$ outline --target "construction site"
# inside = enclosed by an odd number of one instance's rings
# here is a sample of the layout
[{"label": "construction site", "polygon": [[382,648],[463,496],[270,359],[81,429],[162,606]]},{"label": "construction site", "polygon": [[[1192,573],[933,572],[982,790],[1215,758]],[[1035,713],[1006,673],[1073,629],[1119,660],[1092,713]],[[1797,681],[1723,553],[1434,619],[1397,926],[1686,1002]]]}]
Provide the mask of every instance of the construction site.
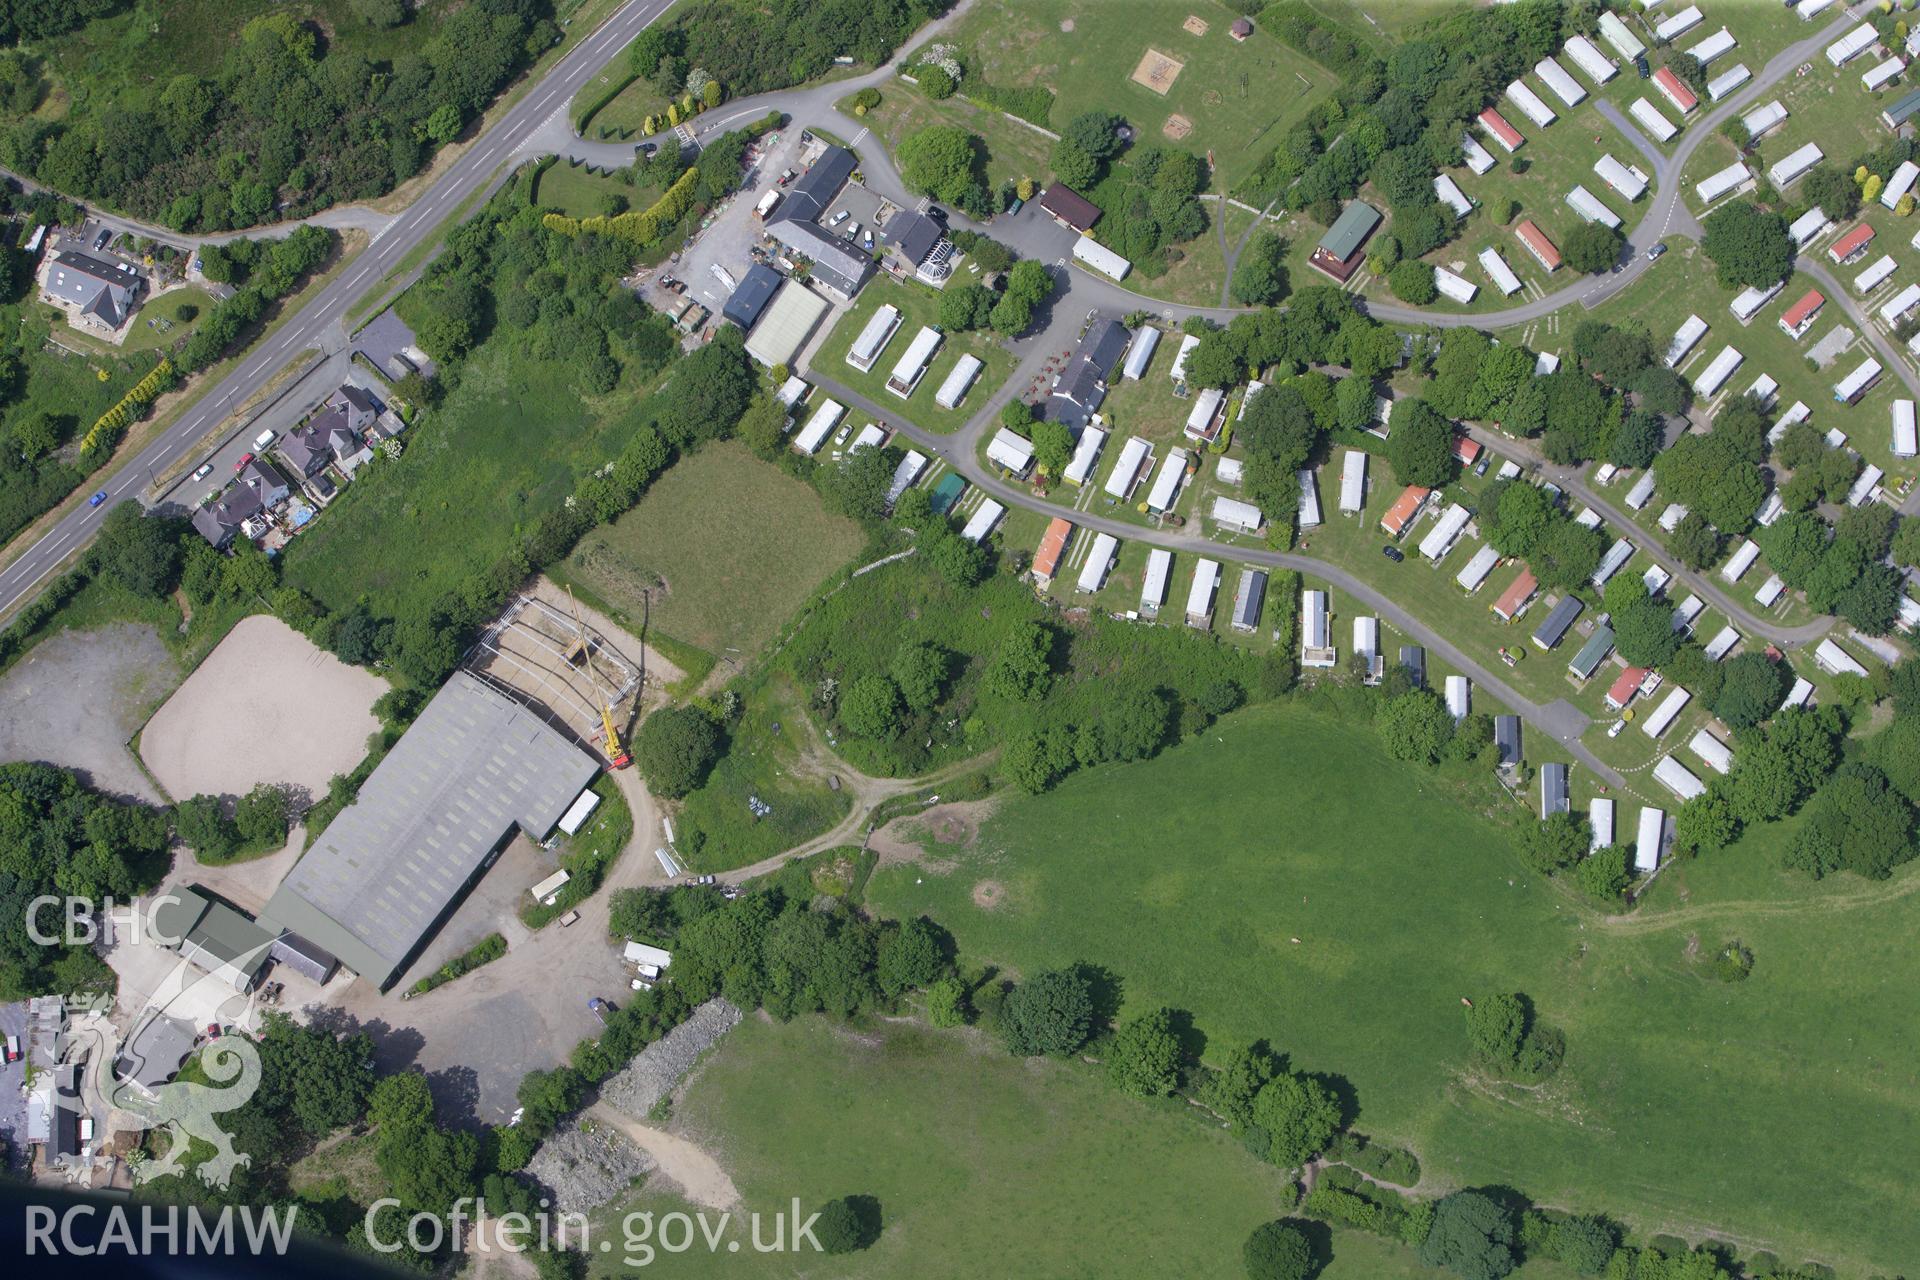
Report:
[{"label": "construction site", "polygon": [[644,666],[627,658],[601,631],[587,624],[569,594],[564,608],[533,595],[518,595],[478,639],[465,659],[465,668],[484,682],[541,714],[555,730],[600,752],[609,768],[623,768],[631,762],[625,745],[646,676]]}]

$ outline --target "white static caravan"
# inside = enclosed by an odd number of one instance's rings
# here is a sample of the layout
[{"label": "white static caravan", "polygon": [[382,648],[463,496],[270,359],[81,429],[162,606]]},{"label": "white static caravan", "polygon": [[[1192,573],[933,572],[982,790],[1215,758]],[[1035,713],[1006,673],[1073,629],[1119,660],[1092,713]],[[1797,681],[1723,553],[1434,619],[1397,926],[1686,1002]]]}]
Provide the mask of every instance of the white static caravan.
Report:
[{"label": "white static caravan", "polygon": [[1629,112],[1635,120],[1658,140],[1662,142],[1670,141],[1678,132],[1678,127],[1669,121],[1648,99],[1642,97],[1635,100],[1629,107]]},{"label": "white static caravan", "polygon": [[893,369],[886,383],[886,389],[892,394],[903,399],[908,398],[919,384],[943,340],[943,335],[931,326],[923,326],[916,335]]},{"label": "white static caravan", "polygon": [[1337,664],[1337,651],[1332,643],[1327,592],[1311,589],[1302,591],[1301,623],[1302,667],[1331,668]]},{"label": "white static caravan", "polygon": [[1598,223],[1612,229],[1618,229],[1622,220],[1584,186],[1576,184],[1566,196],[1566,203],[1586,221]]},{"label": "white static caravan", "polygon": [[983,362],[976,356],[968,354],[962,356],[943,381],[935,396],[936,405],[950,410],[957,409],[967,394],[983,366]]},{"label": "white static caravan", "polygon": [[1186,620],[1189,625],[1204,629],[1210,626],[1215,595],[1221,572],[1218,562],[1204,558],[1197,561],[1186,608]]},{"label": "white static caravan", "polygon": [[1643,582],[1649,598],[1659,598],[1672,579],[1671,572],[1657,563],[1648,567],[1643,576]]},{"label": "white static caravan", "polygon": [[1595,172],[1608,187],[1631,202],[1638,201],[1645,192],[1649,181],[1647,175],[1636,167],[1622,163],[1611,154],[1604,154],[1593,166]]},{"label": "white static caravan", "polygon": [[1258,394],[1265,388],[1266,384],[1257,378],[1250,380],[1244,393],[1241,398],[1240,403],[1235,415],[1235,422],[1242,420],[1249,407]]},{"label": "white static caravan", "polygon": [[1704,67],[1719,57],[1729,52],[1736,47],[1737,41],[1724,25],[1720,30],[1704,38],[1684,51],[1693,57]]},{"label": "white static caravan", "polygon": [[1152,454],[1151,444],[1138,436],[1129,438],[1122,448],[1119,456],[1103,487],[1105,493],[1116,501],[1127,502],[1143,474],[1151,466]]},{"label": "white static caravan", "polygon": [[1695,392],[1704,399],[1710,399],[1721,389],[1744,360],[1742,353],[1728,344],[1694,381]]},{"label": "white static caravan", "polygon": [[1353,654],[1364,662],[1366,671],[1363,681],[1368,684],[1376,684],[1384,673],[1379,640],[1379,620],[1375,617],[1362,615],[1355,618],[1353,625]]},{"label": "white static caravan", "polygon": [[1710,81],[1707,86],[1707,93],[1710,101],[1718,102],[1736,91],[1751,78],[1751,72],[1744,63],[1740,63]]},{"label": "white static caravan", "polygon": [[1462,304],[1470,303],[1476,295],[1478,287],[1463,277],[1443,267],[1434,267],[1434,280],[1438,292],[1446,297]]},{"label": "white static caravan", "polygon": [[821,445],[835,428],[845,413],[845,407],[830,398],[823,401],[800,429],[795,438],[793,448],[802,454],[810,456],[817,452]]},{"label": "white static caravan", "polygon": [[1119,541],[1112,535],[1104,532],[1097,535],[1076,581],[1076,592],[1092,594],[1099,591],[1103,585],[1115,559]]},{"label": "white static caravan", "polygon": [[1587,93],[1573,77],[1550,56],[1535,65],[1534,72],[1553,94],[1569,107],[1576,106],[1587,97]]},{"label": "white static caravan", "polygon": [[1522,81],[1517,80],[1506,88],[1505,97],[1512,102],[1537,126],[1545,128],[1558,118],[1552,109]]},{"label": "white static caravan", "polygon": [[1523,284],[1496,248],[1489,247],[1480,251],[1479,260],[1482,268],[1503,296],[1509,296],[1521,290]]},{"label": "white static caravan", "polygon": [[1652,772],[1654,779],[1666,787],[1684,803],[1706,792],[1706,787],[1696,775],[1671,754],[1657,762]]},{"label": "white static caravan", "polygon": [[1911,399],[1895,399],[1892,408],[1891,437],[1891,455],[1897,458],[1914,457],[1920,450],[1920,443],[1916,439],[1916,425],[1915,402]]},{"label": "white static caravan", "polygon": [[1155,477],[1147,499],[1148,510],[1154,514],[1160,514],[1170,509],[1184,480],[1188,454],[1184,448],[1174,448],[1169,451]]},{"label": "white static caravan", "polygon": [[1806,706],[1813,695],[1814,687],[1810,681],[1796,675],[1794,682],[1781,705],[1781,710]]},{"label": "white static caravan", "polygon": [[1149,553],[1139,606],[1142,615],[1149,618],[1156,617],[1165,600],[1172,560],[1171,552],[1163,548],[1153,548]]},{"label": "white static caravan", "polygon": [[[1688,7],[1658,23],[1655,28],[1656,38],[1663,42],[1669,42],[1696,26],[1705,16],[1697,5],[1689,5]],[[1693,50],[1688,51],[1698,57]],[[1723,35],[1726,28],[1722,28]]]},{"label": "white static caravan", "polygon": [[1005,427],[999,427],[984,452],[988,461],[1016,476],[1024,475],[1033,462],[1034,450],[1030,441]]},{"label": "white static caravan", "polygon": [[795,374],[786,379],[776,397],[782,407],[790,412],[805,398],[810,385],[802,378]]},{"label": "white static caravan", "polygon": [[1635,551],[1634,545],[1627,538],[1621,538],[1612,543],[1589,580],[1596,589],[1603,588],[1606,582],[1630,560]]},{"label": "white static caravan", "polygon": [[1837,401],[1850,404],[1855,402],[1880,378],[1882,367],[1876,358],[1868,357],[1839,383],[1835,385],[1834,394]]},{"label": "white static caravan", "polygon": [[1679,523],[1688,513],[1688,509],[1684,504],[1673,503],[1664,509],[1658,521],[1659,526],[1663,532],[1672,533]]},{"label": "white static caravan", "polygon": [[1451,675],[1446,677],[1444,688],[1446,707],[1456,723],[1463,721],[1470,712],[1471,700],[1470,683],[1467,677],[1458,675]]},{"label": "white static caravan", "polygon": [[1583,35],[1574,35],[1567,40],[1564,49],[1565,54],[1586,75],[1598,84],[1605,84],[1618,72],[1618,66]]},{"label": "white static caravan", "polygon": [[886,508],[891,509],[897,499],[917,482],[928,463],[927,457],[916,450],[909,450],[897,467],[884,500]]},{"label": "white static caravan", "polygon": [[1745,394],[1760,401],[1764,406],[1771,408],[1777,397],[1778,383],[1771,375],[1763,373],[1750,386]]},{"label": "white static caravan", "polygon": [[1625,500],[1630,509],[1637,512],[1645,508],[1653,496],[1657,486],[1657,478],[1653,470],[1647,469],[1627,493]]},{"label": "white static caravan", "polygon": [[1726,625],[1708,643],[1704,651],[1706,656],[1713,661],[1720,661],[1738,645],[1742,637],[1739,631],[1731,625]]},{"label": "white static caravan", "polygon": [[1453,179],[1445,174],[1437,174],[1433,182],[1436,199],[1442,204],[1453,210],[1457,217],[1465,218],[1472,211],[1473,203]]},{"label": "white static caravan", "polygon": [[1874,66],[1862,74],[1861,81],[1865,91],[1874,92],[1901,74],[1906,68],[1905,60],[1901,56],[1895,55]]},{"label": "white static caravan", "polygon": [[1769,181],[1777,188],[1785,188],[1795,182],[1823,159],[1824,153],[1817,143],[1809,142],[1790,153],[1775,164],[1768,171]]},{"label": "white static caravan", "polygon": [[1003,505],[993,499],[984,499],[961,530],[961,536],[970,542],[979,543],[990,534],[1006,510]]},{"label": "white static caravan", "polygon": [[1672,631],[1691,634],[1695,621],[1705,609],[1705,602],[1697,594],[1690,594],[1674,611],[1672,622]]},{"label": "white static caravan", "polygon": [[1179,383],[1184,380],[1187,360],[1200,341],[1199,336],[1188,334],[1183,337],[1169,372],[1172,382]]},{"label": "white static caravan", "polygon": [[1834,675],[1846,674],[1865,676],[1867,671],[1857,660],[1830,638],[1826,638],[1819,643],[1814,654],[1816,665]]},{"label": "white static caravan", "polygon": [[1692,698],[1690,692],[1675,684],[1656,709],[1640,722],[1641,731],[1651,739],[1659,739]]},{"label": "white static caravan", "polygon": [[1677,368],[1708,330],[1708,323],[1696,315],[1691,314],[1677,331],[1665,355],[1665,363],[1671,368]]},{"label": "white static caravan", "polygon": [[1575,524],[1585,528],[1598,529],[1602,527],[1603,522],[1601,517],[1589,507],[1583,505],[1574,518]]},{"label": "white static caravan", "polygon": [[1642,806],[1640,813],[1634,859],[1635,872],[1650,873],[1658,868],[1665,833],[1666,816],[1663,810],[1650,806]]},{"label": "white static caravan", "polygon": [[1161,331],[1152,325],[1144,324],[1134,331],[1122,364],[1122,377],[1128,380],[1141,380],[1161,337]]},{"label": "white static caravan", "polygon": [[1759,558],[1761,549],[1751,538],[1743,540],[1739,546],[1720,571],[1720,575],[1730,584],[1737,583]]},{"label": "white static caravan", "polygon": [[1303,530],[1318,527],[1323,521],[1315,474],[1311,468],[1303,468],[1296,474],[1300,492],[1298,507],[1298,527]]},{"label": "white static caravan", "polygon": [[1859,508],[1874,498],[1878,491],[1884,475],[1883,471],[1874,464],[1868,464],[1854,483],[1846,498],[1846,504],[1850,507]]},{"label": "white static caravan", "polygon": [[1470,134],[1463,134],[1461,140],[1462,153],[1468,167],[1477,175],[1483,175],[1490,171],[1496,163],[1494,158],[1479,141]]},{"label": "white static caravan", "polygon": [[1787,120],[1789,113],[1782,103],[1776,99],[1752,110],[1741,118],[1751,141],[1757,141],[1777,128]]},{"label": "white static caravan", "polygon": [[1612,797],[1595,797],[1591,798],[1589,809],[1590,843],[1590,854],[1615,843],[1615,801]]},{"label": "white static caravan", "polygon": [[1471,519],[1471,513],[1459,503],[1453,503],[1448,507],[1419,545],[1419,552],[1425,559],[1437,563],[1447,555]]},{"label": "white static caravan", "polygon": [[857,434],[847,448],[848,457],[866,448],[879,446],[885,443],[888,434],[879,424],[867,423]]},{"label": "white static caravan", "polygon": [[1646,50],[1645,45],[1637,39],[1623,21],[1613,12],[1602,12],[1597,20],[1601,36],[1622,58],[1631,61],[1642,56]]},{"label": "white static caravan", "polygon": [[1920,284],[1910,284],[1881,306],[1878,313],[1883,323],[1890,327],[1895,325],[1920,302]]},{"label": "white static caravan", "polygon": [[1489,545],[1478,550],[1456,577],[1457,584],[1469,593],[1477,591],[1498,564],[1500,556],[1496,549]]},{"label": "white static caravan", "polygon": [[865,325],[846,356],[846,363],[863,372],[869,371],[901,325],[902,317],[898,309],[888,303],[880,307]]},{"label": "white static caravan", "polygon": [[1730,305],[1733,314],[1743,323],[1750,321],[1752,317],[1764,304],[1778,293],[1783,285],[1777,282],[1768,288],[1748,287],[1738,294]]},{"label": "white static caravan", "polygon": [[1063,479],[1077,486],[1084,485],[1091,476],[1108,434],[1104,429],[1089,425],[1083,428],[1073,454],[1063,473]]},{"label": "white static caravan", "polygon": [[1232,629],[1245,633],[1252,633],[1258,628],[1264,603],[1268,578],[1266,571],[1250,567],[1243,567],[1236,592],[1231,619]]},{"label": "white static caravan", "polygon": [[1799,0],[1793,7],[1796,13],[1803,21],[1810,21],[1815,17],[1829,9],[1838,0]]},{"label": "white static caravan", "polygon": [[1755,601],[1764,608],[1771,608],[1785,591],[1784,580],[1777,574],[1772,574],[1755,594]]},{"label": "white static caravan", "polygon": [[1264,522],[1260,509],[1253,504],[1219,494],[1214,499],[1210,518],[1219,526],[1234,532],[1248,534],[1256,532]]},{"label": "white static caravan", "polygon": [[1902,162],[1888,179],[1878,198],[1885,208],[1892,209],[1897,206],[1901,197],[1913,190],[1916,179],[1920,179],[1920,165],[1910,160]]},{"label": "white static caravan", "polygon": [[1737,161],[1699,181],[1696,186],[1696,194],[1704,205],[1710,205],[1724,197],[1752,186],[1753,174],[1743,163]]},{"label": "white static caravan", "polygon": [[1825,232],[1833,223],[1821,209],[1817,207],[1802,215],[1789,225],[1789,235],[1797,248],[1803,248],[1814,239]]},{"label": "white static caravan", "polygon": [[1343,458],[1339,509],[1344,514],[1358,514],[1363,508],[1368,462],[1368,455],[1364,450],[1348,449]]},{"label": "white static caravan", "polygon": [[1090,235],[1082,235],[1073,244],[1072,257],[1085,266],[1116,281],[1123,281],[1131,270],[1131,262],[1116,252],[1100,244]]},{"label": "white static caravan", "polygon": [[1895,260],[1889,255],[1884,255],[1856,276],[1853,286],[1856,292],[1863,295],[1869,294],[1891,277],[1897,268]]},{"label": "white static caravan", "polygon": [[1825,55],[1830,64],[1837,68],[1863,53],[1877,43],[1878,35],[1873,26],[1863,24],[1826,48]]},{"label": "white static caravan", "polygon": [[1194,439],[1204,441],[1211,439],[1227,392],[1220,388],[1205,388],[1193,397],[1194,403],[1184,426],[1184,435]]}]

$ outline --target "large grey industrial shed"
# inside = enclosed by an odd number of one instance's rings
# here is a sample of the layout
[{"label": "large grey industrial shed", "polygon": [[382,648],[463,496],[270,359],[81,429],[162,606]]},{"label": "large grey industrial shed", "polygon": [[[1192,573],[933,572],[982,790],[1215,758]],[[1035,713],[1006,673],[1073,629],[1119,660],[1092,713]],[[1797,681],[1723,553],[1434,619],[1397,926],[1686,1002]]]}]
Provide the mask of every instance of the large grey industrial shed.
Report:
[{"label": "large grey industrial shed", "polygon": [[276,890],[259,921],[269,932],[289,931],[383,989],[392,984],[518,827],[536,838],[546,835],[599,770],[596,759],[553,729],[538,714],[464,670],[443,686],[363,785],[355,802],[338,815]]}]

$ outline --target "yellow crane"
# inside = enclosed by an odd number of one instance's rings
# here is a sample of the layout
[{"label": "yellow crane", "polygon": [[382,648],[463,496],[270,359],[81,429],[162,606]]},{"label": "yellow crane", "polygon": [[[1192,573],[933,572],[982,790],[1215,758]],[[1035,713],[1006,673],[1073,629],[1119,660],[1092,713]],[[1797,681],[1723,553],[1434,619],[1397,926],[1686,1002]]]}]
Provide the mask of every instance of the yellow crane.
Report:
[{"label": "yellow crane", "polygon": [[612,768],[618,769],[627,767],[632,760],[622,744],[614,719],[612,706],[592,665],[584,624],[570,586],[568,592],[570,606],[576,626],[576,635],[565,656],[569,664],[583,668],[587,674],[595,702],[599,706],[604,736],[604,749]]}]

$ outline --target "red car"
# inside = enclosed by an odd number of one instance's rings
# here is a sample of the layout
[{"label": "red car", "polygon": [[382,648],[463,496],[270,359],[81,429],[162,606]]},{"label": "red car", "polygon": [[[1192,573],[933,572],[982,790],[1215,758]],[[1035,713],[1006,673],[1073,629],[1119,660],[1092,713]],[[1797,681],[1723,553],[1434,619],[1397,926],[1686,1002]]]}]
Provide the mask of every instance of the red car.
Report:
[{"label": "red car", "polygon": [[251,451],[241,455],[234,465],[234,471],[238,472],[244,468],[247,464],[254,460],[254,455]]}]

